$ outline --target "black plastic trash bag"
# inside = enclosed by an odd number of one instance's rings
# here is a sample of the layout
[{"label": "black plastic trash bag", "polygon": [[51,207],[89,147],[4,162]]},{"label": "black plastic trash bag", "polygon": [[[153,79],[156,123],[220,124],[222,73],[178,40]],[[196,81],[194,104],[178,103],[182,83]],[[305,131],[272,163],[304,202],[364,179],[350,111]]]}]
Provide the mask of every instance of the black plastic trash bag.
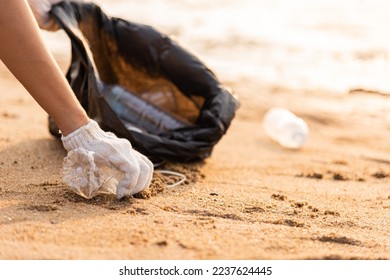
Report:
[{"label": "black plastic trash bag", "polygon": [[[227,131],[238,107],[238,102],[227,88],[222,85],[211,71],[196,57],[177,44],[173,39],[161,33],[152,27],[107,16],[97,4],[70,2],[64,1],[52,7],[51,14],[71,40],[72,50],[71,64],[66,76],[79,101],[90,117],[96,120],[104,130],[112,131],[120,137],[128,139],[136,149],[150,158],[154,162],[164,160],[185,162],[202,159],[209,157],[215,145]],[[51,122],[49,126],[51,134],[59,133],[55,123]]]}]

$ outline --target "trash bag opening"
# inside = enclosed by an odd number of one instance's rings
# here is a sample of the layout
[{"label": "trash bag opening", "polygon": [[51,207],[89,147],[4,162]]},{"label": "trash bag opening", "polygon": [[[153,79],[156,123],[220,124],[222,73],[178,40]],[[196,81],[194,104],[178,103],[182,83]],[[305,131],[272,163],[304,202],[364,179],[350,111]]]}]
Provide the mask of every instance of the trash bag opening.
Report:
[{"label": "trash bag opening", "polygon": [[[164,55],[172,47],[172,42],[169,37],[159,32],[152,27],[129,22],[118,18],[110,18],[110,24],[103,26],[101,17],[96,17],[96,11],[83,13],[77,24],[81,32],[76,36],[82,36],[82,40],[87,42],[96,72],[102,82],[113,88],[123,87],[122,91],[126,91],[139,97],[161,111],[187,126],[196,124],[205,101],[203,96],[187,95],[180,90],[177,85],[166,77],[160,57]],[[123,48],[120,40],[124,40],[126,38],[125,49]],[[101,11],[99,6],[94,6],[97,10]],[[125,34],[119,37],[118,33]],[[117,27],[120,31],[115,32]],[[110,93],[106,89],[106,94]]]}]

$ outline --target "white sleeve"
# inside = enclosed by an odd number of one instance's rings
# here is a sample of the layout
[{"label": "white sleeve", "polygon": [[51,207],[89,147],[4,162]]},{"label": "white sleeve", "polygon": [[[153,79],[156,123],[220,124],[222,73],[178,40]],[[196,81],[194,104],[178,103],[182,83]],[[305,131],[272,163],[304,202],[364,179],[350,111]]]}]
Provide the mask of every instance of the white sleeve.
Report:
[{"label": "white sleeve", "polygon": [[[62,0],[27,0],[28,4],[29,4],[36,19],[40,28],[47,30],[53,31],[58,29],[58,26],[50,19],[49,15],[52,5],[54,5],[58,3],[64,1]],[[69,0],[72,2],[83,2],[83,0]]]}]

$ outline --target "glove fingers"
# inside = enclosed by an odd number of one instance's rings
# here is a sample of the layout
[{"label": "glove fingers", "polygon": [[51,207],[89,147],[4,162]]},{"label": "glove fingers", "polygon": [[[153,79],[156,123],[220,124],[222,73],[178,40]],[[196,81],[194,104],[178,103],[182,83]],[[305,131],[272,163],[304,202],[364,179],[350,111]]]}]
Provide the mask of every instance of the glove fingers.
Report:
[{"label": "glove fingers", "polygon": [[136,151],[133,152],[135,152],[139,162],[140,168],[140,174],[138,180],[134,189],[134,193],[137,193],[145,189],[150,185],[153,175],[153,170],[154,170],[152,162],[146,157]]},{"label": "glove fingers", "polygon": [[117,194],[117,198],[120,199],[126,196],[130,196],[134,194],[134,189],[137,183],[140,172],[140,166],[137,160],[135,159],[119,166],[119,170],[120,170],[124,173],[124,177],[122,179],[118,184],[116,194]]},{"label": "glove fingers", "polygon": [[118,184],[116,192],[117,198],[120,199],[126,196],[130,196],[134,194],[133,190],[135,186],[135,183],[133,178],[135,178],[134,174],[130,174],[128,172]]}]

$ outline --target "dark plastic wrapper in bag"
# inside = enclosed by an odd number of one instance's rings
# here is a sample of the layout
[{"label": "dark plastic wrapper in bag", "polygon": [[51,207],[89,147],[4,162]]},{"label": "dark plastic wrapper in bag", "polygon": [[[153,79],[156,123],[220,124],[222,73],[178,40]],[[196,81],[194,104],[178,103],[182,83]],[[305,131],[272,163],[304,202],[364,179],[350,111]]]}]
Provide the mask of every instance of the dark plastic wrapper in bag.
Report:
[{"label": "dark plastic wrapper in bag", "polygon": [[[164,160],[184,162],[208,158],[216,144],[227,131],[238,107],[238,102],[227,88],[222,85],[213,73],[195,56],[186,50],[171,38],[150,26],[127,21],[121,18],[109,17],[96,4],[71,2],[64,1],[52,7],[51,14],[70,38],[72,47],[71,63],[66,76],[79,101],[91,118],[96,120],[104,130],[112,131],[119,137],[126,138],[132,143],[133,147],[154,161]],[[55,135],[59,132],[54,122],[49,125],[50,132]]]}]

